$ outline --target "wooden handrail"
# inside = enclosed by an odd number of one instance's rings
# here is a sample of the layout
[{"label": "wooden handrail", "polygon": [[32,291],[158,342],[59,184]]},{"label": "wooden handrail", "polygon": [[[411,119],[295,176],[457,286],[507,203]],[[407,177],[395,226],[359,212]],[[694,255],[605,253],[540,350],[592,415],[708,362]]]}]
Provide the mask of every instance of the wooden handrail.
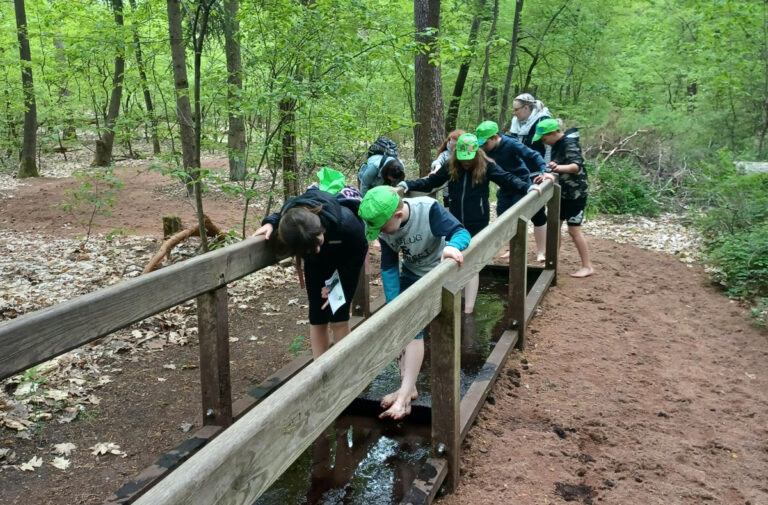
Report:
[{"label": "wooden handrail", "polygon": [[547,182],[542,186],[544,194],[529,193],[485,230],[476,236],[465,253],[465,264],[461,268],[453,261],[443,262],[415,284],[377,312],[282,387],[279,395],[273,395],[245,415],[137,501],[137,505],[177,505],[184,504],[251,505],[343,410],[401,351],[419,329],[425,326],[441,312],[442,289],[449,285],[456,291],[470,278],[465,270],[475,270],[480,263],[490,261],[499,245],[512,239],[523,227],[518,226],[519,218],[532,216],[553,194],[553,183]]},{"label": "wooden handrail", "polygon": [[268,246],[263,238],[257,237],[188,260],[42,310],[25,315],[0,324],[0,378],[7,377],[181,303],[217,288],[276,262],[273,248]]}]

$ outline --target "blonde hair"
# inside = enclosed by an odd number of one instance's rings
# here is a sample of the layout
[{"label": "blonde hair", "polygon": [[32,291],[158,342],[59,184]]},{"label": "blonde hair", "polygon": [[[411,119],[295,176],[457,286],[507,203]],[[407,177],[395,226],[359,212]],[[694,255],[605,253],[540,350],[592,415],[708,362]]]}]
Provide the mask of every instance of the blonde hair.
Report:
[{"label": "blonde hair", "polygon": [[539,111],[543,110],[543,104],[540,100],[536,100],[530,93],[524,93],[517,96],[514,101],[520,102],[524,106],[529,106],[532,112],[535,108],[535,110]]}]

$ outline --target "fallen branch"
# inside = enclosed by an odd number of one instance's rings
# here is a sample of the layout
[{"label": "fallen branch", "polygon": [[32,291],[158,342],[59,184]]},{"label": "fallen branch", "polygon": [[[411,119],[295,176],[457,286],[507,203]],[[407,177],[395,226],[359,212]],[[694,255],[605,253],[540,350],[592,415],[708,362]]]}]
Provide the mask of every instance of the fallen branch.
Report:
[{"label": "fallen branch", "polygon": [[[163,257],[170,256],[170,252],[176,245],[190,237],[199,233],[199,225],[181,231],[168,238],[161,246],[158,251],[143,270],[142,274],[146,274],[154,270],[162,261]],[[204,216],[206,231],[206,235],[214,237],[222,233],[220,228],[211,222],[208,216]]]}]

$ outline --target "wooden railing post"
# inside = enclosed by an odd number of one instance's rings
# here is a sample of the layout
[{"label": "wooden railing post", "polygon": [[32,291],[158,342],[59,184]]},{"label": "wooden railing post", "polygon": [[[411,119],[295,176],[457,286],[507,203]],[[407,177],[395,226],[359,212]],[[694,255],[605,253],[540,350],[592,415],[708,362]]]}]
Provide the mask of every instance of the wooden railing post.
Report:
[{"label": "wooden railing post", "polygon": [[460,465],[460,375],[461,290],[454,294],[443,287],[441,312],[432,325],[430,354],[431,358],[432,416],[432,445],[434,457],[446,458],[448,466],[446,485],[450,493],[458,486]]},{"label": "wooden railing post", "polygon": [[209,425],[228,426],[232,424],[232,411],[229,348],[227,288],[223,287],[204,293],[197,297],[198,327],[203,418],[203,425]]},{"label": "wooden railing post", "polygon": [[515,236],[509,241],[509,265],[508,300],[511,317],[511,327],[518,332],[517,348],[523,349],[525,345],[525,326],[526,316],[525,303],[527,292],[527,221],[520,217],[517,222],[517,230]]},{"label": "wooden railing post", "polygon": [[560,210],[561,188],[556,183],[553,187],[553,193],[551,198],[547,204],[547,223],[546,254],[545,269],[553,270],[554,274],[550,285],[555,286],[557,282],[558,255],[559,251],[560,231],[561,226],[560,219]]}]

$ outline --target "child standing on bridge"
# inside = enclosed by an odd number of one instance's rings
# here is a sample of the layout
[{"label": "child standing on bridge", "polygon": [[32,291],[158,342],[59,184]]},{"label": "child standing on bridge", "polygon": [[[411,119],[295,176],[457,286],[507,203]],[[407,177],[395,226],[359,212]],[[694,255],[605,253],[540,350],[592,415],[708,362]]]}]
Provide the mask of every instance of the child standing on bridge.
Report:
[{"label": "child standing on bridge", "polygon": [[[303,259],[305,266],[303,278],[308,296],[309,308],[310,338],[313,356],[315,360],[330,347],[329,325],[336,343],[349,333],[350,304],[356,290],[361,270],[368,248],[363,223],[355,213],[360,202],[345,197],[343,175],[336,171],[324,168],[318,174],[321,180],[320,188],[311,187],[302,195],[288,200],[280,211],[265,218],[254,236],[263,234],[268,241],[276,229],[280,246],[287,255],[297,256],[297,268]],[[337,270],[346,302],[333,313],[327,301],[328,289],[324,282],[333,276]]]},{"label": "child standing on bridge", "polygon": [[536,177],[535,182],[540,182],[547,178],[555,182],[556,176],[551,174],[558,174],[562,190],[561,201],[560,219],[566,221],[568,226],[568,231],[578,251],[581,261],[581,269],[569,275],[576,278],[584,278],[594,274],[594,269],[590,259],[588,245],[586,240],[581,231],[581,226],[587,201],[588,191],[587,174],[581,149],[579,143],[578,131],[573,130],[565,133],[560,130],[558,120],[546,119],[538,123],[533,141],[541,140],[545,145],[552,147],[552,160],[548,163],[547,168],[552,171]]},{"label": "child standing on bridge", "polygon": [[[371,241],[378,237],[381,247],[381,263],[382,279],[386,301],[389,302],[440,263],[441,259],[452,258],[461,265],[463,261],[462,251],[469,245],[470,235],[462,225],[435,200],[428,197],[402,199],[392,187],[380,186],[368,191],[360,205],[359,214],[366,224],[366,238]],[[417,398],[416,381],[424,354],[423,331],[419,331],[413,341],[408,344],[399,359],[401,374],[401,385],[397,392],[386,395],[380,405],[387,410],[381,414],[380,418],[402,419],[411,412],[411,402]],[[402,272],[399,265],[399,251],[403,251]]]}]

